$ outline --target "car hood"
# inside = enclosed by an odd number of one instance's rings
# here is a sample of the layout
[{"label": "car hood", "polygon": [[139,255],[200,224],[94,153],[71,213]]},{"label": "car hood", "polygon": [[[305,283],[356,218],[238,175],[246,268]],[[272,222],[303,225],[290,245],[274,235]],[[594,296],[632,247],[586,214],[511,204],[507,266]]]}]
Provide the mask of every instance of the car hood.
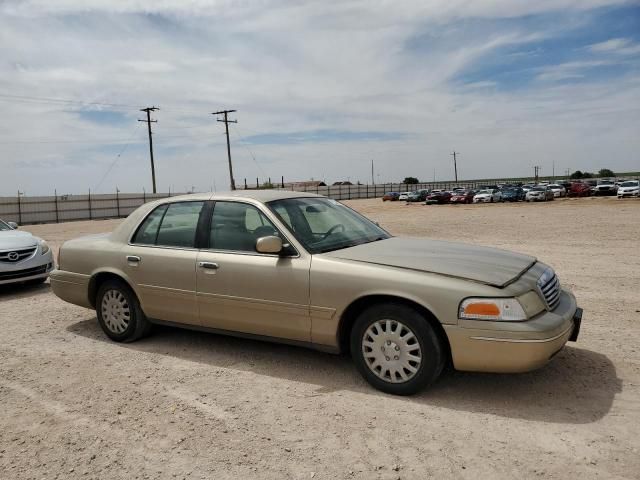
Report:
[{"label": "car hood", "polygon": [[497,287],[504,287],[517,279],[536,262],[536,257],[493,248],[443,241],[425,239],[393,237],[382,241],[373,242],[322,254],[334,258],[401,268],[438,274],[470,280]]},{"label": "car hood", "polygon": [[10,230],[6,231],[0,231],[0,250],[4,250],[24,248],[31,247],[37,244],[38,238],[33,236],[31,233],[25,231],[15,230]]}]

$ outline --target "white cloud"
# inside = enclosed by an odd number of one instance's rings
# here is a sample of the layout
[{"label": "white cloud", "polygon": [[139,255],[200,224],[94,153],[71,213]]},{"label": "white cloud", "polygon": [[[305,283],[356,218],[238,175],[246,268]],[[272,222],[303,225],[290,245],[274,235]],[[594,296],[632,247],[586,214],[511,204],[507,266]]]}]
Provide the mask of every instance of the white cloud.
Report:
[{"label": "white cloud", "polygon": [[605,41],[590,45],[589,48],[592,52],[599,53],[612,53],[620,55],[634,55],[640,53],[640,44],[634,43],[629,38],[613,38]]}]

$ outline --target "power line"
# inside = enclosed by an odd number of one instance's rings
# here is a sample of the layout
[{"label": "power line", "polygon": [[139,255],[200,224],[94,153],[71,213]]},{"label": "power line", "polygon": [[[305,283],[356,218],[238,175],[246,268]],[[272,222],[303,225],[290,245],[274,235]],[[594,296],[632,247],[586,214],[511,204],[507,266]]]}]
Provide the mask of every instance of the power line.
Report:
[{"label": "power line", "polygon": [[131,108],[138,108],[141,106],[124,104],[101,102],[87,101],[66,99],[45,97],[39,97],[20,95],[16,95],[0,94],[0,100],[7,101],[14,101],[18,103],[25,101],[29,103],[63,104],[69,104],[88,105],[112,107]]},{"label": "power line", "polygon": [[222,115],[225,117],[222,119],[217,119],[217,121],[225,123],[226,134],[227,144],[228,162],[230,178],[231,191],[236,189],[232,166],[230,144],[228,123],[237,123],[237,120],[228,120],[228,114],[236,112],[236,110],[222,110],[224,111],[213,112],[212,115]]},{"label": "power line", "polygon": [[126,150],[133,142],[132,141],[135,136],[138,132],[138,128],[139,124],[137,124],[133,134],[130,138],[128,143],[124,145],[124,146],[116,156],[103,176],[100,181],[97,185],[95,189],[97,191],[104,181],[107,176],[113,168],[122,155]]},{"label": "power line", "polygon": [[[241,145],[246,148],[254,162],[264,177],[266,175],[260,164],[257,161],[255,156],[252,151],[248,146],[246,141],[238,132],[234,132],[235,134],[238,138]],[[239,130],[236,123],[236,129]]]},{"label": "power line", "polygon": [[153,194],[157,193],[156,186],[155,167],[154,162],[151,123],[157,123],[157,120],[151,120],[150,115],[152,111],[158,111],[160,108],[153,106],[141,109],[142,112],[146,112],[146,120],[142,119],[138,119],[138,122],[146,122],[148,127],[148,132],[150,155],[152,180]]}]

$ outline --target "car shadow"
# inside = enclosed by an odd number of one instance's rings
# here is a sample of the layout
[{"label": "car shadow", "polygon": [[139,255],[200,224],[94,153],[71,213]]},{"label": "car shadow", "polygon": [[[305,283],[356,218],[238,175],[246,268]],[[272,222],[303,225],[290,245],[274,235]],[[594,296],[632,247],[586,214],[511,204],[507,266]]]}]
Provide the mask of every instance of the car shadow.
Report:
[{"label": "car shadow", "polygon": [[[605,355],[584,349],[567,346],[546,366],[538,371],[522,374],[489,374],[446,371],[435,385],[423,392],[405,399],[410,402],[466,412],[488,414],[504,417],[556,423],[584,424],[597,421],[609,412],[616,394],[622,391],[622,383],[612,362]],[[348,390],[375,396],[387,396],[368,385],[359,375],[349,358],[298,347],[156,325],[152,336],[131,344],[113,343],[104,335],[95,317],[72,324],[67,330],[80,336],[112,344],[114,349],[121,348],[159,354],[212,366],[248,371],[262,375],[319,385],[315,392],[319,395],[335,391]]]},{"label": "car shadow", "polygon": [[47,281],[46,283],[35,284],[23,283],[0,285],[0,301],[5,300],[17,299],[44,294],[50,292],[50,285]]}]

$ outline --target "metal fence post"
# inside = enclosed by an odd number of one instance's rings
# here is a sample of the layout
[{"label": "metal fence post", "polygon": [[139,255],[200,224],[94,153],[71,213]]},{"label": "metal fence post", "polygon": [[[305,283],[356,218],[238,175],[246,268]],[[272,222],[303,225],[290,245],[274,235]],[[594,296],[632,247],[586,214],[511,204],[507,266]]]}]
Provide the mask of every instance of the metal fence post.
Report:
[{"label": "metal fence post", "polygon": [[120,211],[119,194],[119,190],[116,186],[116,194],[117,212],[117,217],[120,218]]},{"label": "metal fence post", "polygon": [[93,219],[92,212],[91,192],[91,191],[89,188],[88,195],[88,199],[89,215],[89,219],[91,220]]},{"label": "metal fence post", "polygon": [[22,218],[21,205],[21,201],[20,197],[21,193],[18,189],[17,201],[18,203],[18,223],[21,224],[22,224]]},{"label": "metal fence post", "polygon": [[57,195],[57,191],[58,190],[54,189],[54,193],[55,209],[55,213],[56,223],[59,223],[58,203]]}]

